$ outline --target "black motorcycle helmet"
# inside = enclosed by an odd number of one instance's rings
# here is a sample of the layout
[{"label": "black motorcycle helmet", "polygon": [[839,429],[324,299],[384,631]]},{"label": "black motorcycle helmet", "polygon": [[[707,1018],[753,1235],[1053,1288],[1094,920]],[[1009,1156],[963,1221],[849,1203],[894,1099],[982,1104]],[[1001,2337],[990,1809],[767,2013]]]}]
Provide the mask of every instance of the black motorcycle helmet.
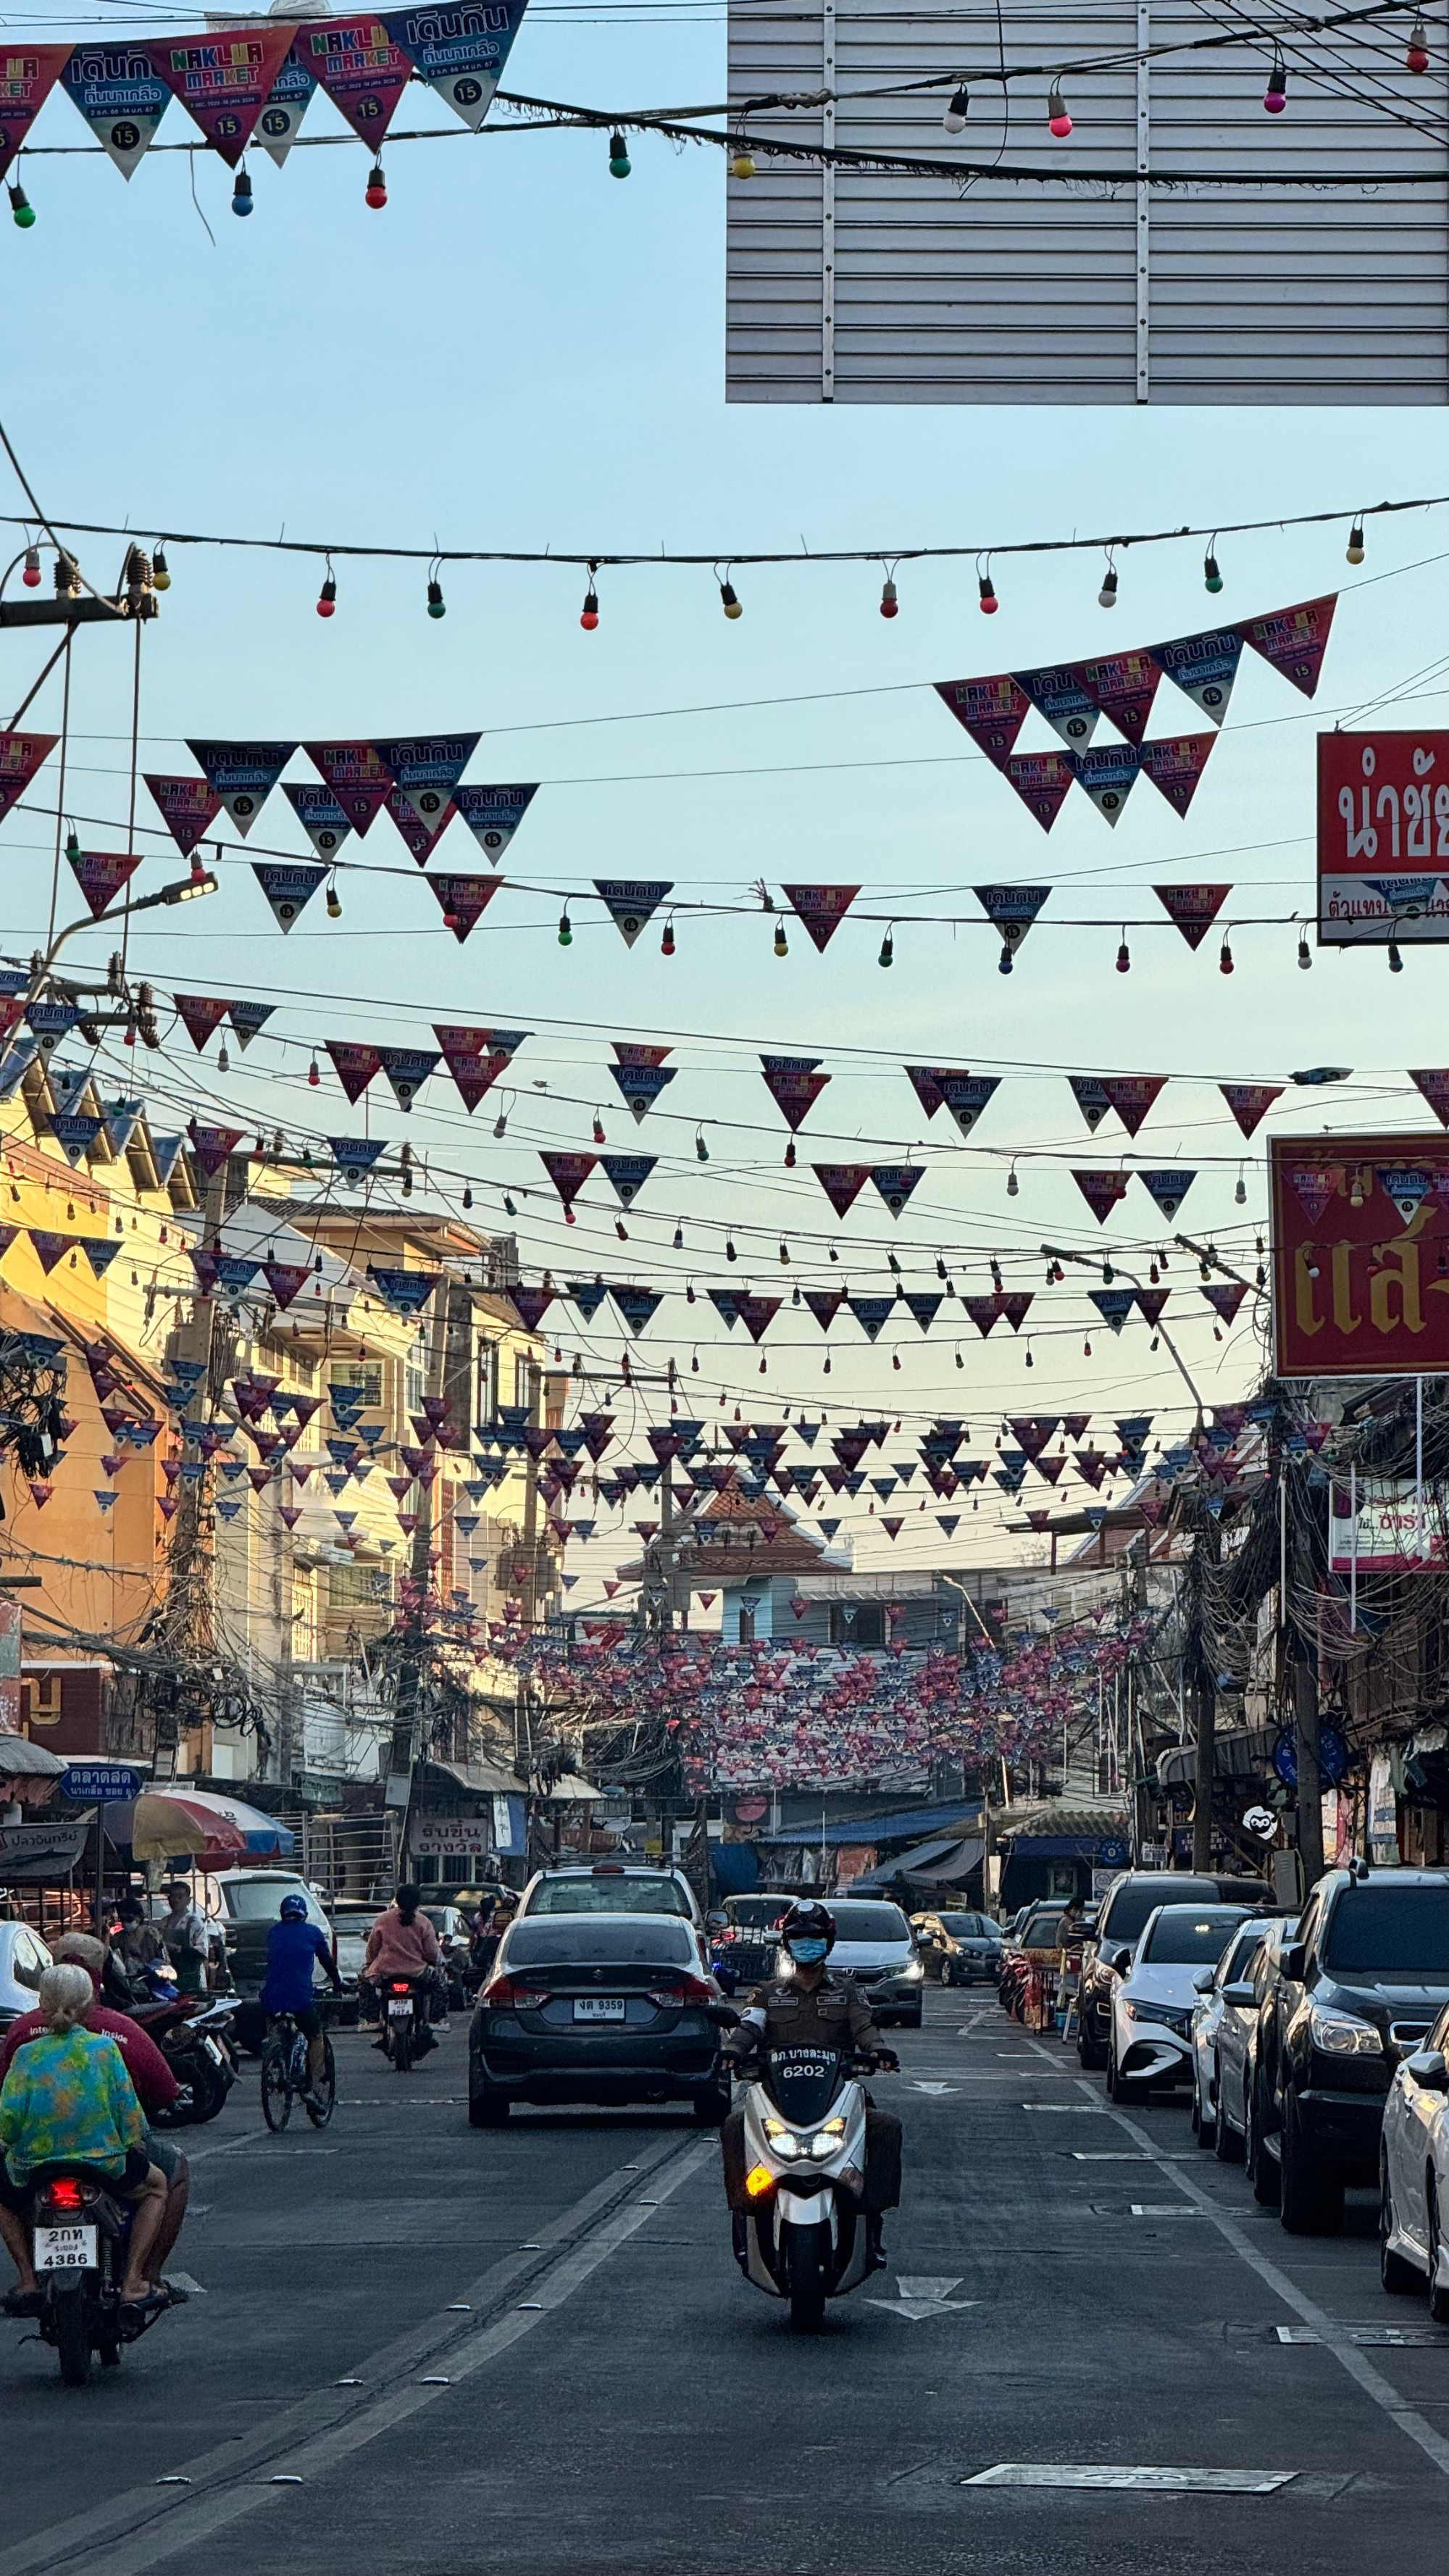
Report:
[{"label": "black motorcycle helmet", "polygon": [[792,1951],[797,1942],[814,1942],[823,1940],[825,1947],[820,1956],[827,1956],[836,1939],[836,1921],[827,1907],[816,1901],[803,1901],[791,1905],[780,1923],[780,1937],[783,1947]]}]

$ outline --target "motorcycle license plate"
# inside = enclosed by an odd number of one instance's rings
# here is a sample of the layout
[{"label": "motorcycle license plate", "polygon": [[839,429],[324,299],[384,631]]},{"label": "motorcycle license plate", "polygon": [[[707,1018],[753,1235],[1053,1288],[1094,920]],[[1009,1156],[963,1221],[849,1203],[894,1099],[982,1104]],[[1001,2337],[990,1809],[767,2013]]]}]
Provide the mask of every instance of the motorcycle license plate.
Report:
[{"label": "motorcycle license plate", "polygon": [[388,2018],[410,2018],[413,2012],[413,2004],[411,1999],[390,1999],[388,2006]]},{"label": "motorcycle license plate", "polygon": [[579,1998],[574,2000],[573,2015],[575,2023],[621,2023],[625,2020],[626,2006],[624,1998]]},{"label": "motorcycle license plate", "polygon": [[219,2043],[211,2037],[207,2037],[203,2043],[204,2050],[218,2066],[226,2064],[224,2053]]},{"label": "motorcycle license plate", "polygon": [[98,2231],[95,2225],[75,2224],[41,2228],[34,2230],[34,2268],[39,2272],[98,2267]]}]

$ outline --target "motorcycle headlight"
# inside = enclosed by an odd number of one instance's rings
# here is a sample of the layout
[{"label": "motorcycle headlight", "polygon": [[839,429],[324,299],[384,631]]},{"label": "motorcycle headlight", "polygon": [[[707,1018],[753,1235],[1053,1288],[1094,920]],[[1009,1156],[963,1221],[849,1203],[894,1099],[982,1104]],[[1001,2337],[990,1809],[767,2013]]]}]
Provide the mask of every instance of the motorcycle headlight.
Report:
[{"label": "motorcycle headlight", "polygon": [[1313,2005],[1310,2011],[1310,2034],[1313,2047],[1320,2052],[1338,2056],[1381,2055],[1383,2050],[1382,2038],[1377,2028],[1352,2016]]},{"label": "motorcycle headlight", "polygon": [[801,2142],[783,2122],[767,2119],[764,2123],[765,2134],[775,2154],[785,2160],[791,2159],[801,2152]]}]

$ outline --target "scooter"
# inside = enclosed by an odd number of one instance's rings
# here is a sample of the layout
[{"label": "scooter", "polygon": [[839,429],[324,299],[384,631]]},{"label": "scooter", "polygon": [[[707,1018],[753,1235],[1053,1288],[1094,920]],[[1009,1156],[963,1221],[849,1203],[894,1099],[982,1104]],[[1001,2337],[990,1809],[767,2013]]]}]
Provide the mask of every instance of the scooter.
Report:
[{"label": "scooter", "polygon": [[746,2209],[735,2217],[735,2254],[746,2277],[767,2293],[789,2301],[792,2330],[818,2332],[827,2300],[854,2290],[874,2267],[864,2205],[867,2101],[860,2077],[872,2070],[874,2060],[818,2047],[768,2050],[745,2065],[744,2140]]},{"label": "scooter", "polygon": [[123,2342],[134,2340],[155,2322],[161,2308],[144,2313],[134,2326],[123,2312],[120,2297],[133,2214],[130,2205],[115,2196],[102,2176],[77,2168],[38,2182],[32,2196],[30,2216],[34,2266],[43,2286],[43,2303],[36,2322],[40,2338],[57,2351],[61,2380],[68,2386],[82,2386],[88,2381],[93,2351],[104,2366],[118,2366]]},{"label": "scooter", "polygon": [[417,2059],[438,2045],[427,2022],[427,1987],[424,1979],[401,1979],[383,1980],[380,1991],[382,2026],[381,2046],[399,2074],[408,2073]]},{"label": "scooter", "polygon": [[234,2014],[231,2002],[175,1997],[168,2001],[132,2006],[132,2016],[162,2052],[177,2082],[188,2090],[191,2105],[155,2115],[158,2127],[198,2126],[214,2118],[224,2106],[238,2070],[232,2035]]}]

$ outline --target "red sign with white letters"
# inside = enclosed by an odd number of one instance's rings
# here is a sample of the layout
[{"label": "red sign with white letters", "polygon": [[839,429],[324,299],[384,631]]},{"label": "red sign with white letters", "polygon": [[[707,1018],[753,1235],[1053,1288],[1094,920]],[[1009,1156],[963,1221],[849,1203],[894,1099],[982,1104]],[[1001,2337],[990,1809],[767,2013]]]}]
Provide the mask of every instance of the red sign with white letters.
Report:
[{"label": "red sign with white letters", "polygon": [[1286,1377],[1362,1378],[1429,1375],[1449,1372],[1449,1142],[1424,1132],[1398,1136],[1273,1137],[1269,1144],[1275,1368]]},{"label": "red sign with white letters", "polygon": [[1328,733],[1318,738],[1319,945],[1410,943],[1449,940],[1449,731],[1374,731]]}]

